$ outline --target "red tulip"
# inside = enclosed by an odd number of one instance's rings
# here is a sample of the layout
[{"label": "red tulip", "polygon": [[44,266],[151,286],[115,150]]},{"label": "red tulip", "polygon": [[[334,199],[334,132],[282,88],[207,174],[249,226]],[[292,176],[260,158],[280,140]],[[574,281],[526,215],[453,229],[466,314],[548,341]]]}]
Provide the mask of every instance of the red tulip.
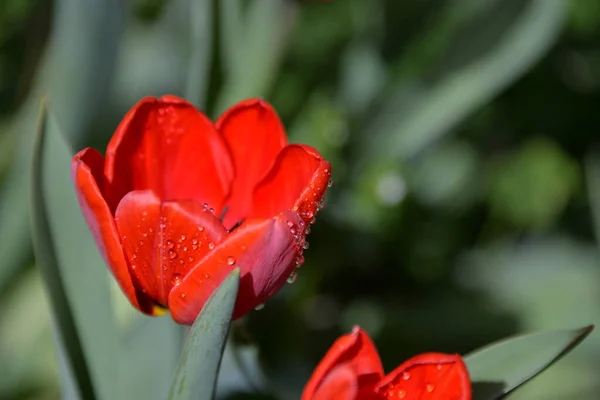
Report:
[{"label": "red tulip", "polygon": [[343,336],[336,341],[319,364],[305,387],[301,400],[389,400],[393,399],[416,400],[471,400],[471,386],[467,368],[459,355],[453,355],[437,353],[428,353],[419,355],[406,361],[390,373],[384,376],[383,368],[376,348],[366,332],[356,326],[351,333]]},{"label": "red tulip", "polygon": [[83,213],[106,262],[130,302],[144,313],[155,315],[170,311],[174,320],[183,324],[191,324],[212,293],[234,268],[240,267],[241,279],[233,318],[239,318],[264,302],[279,290],[302,262],[307,228],[320,208],[330,177],[331,165],[314,149],[305,145],[288,145],[284,129],[275,111],[262,100],[245,100],[225,112],[215,124],[189,103],[173,95],[159,98],[144,98],[127,113],[108,144],[105,159],[97,150],[86,148],[75,155],[72,165],[72,175]]}]

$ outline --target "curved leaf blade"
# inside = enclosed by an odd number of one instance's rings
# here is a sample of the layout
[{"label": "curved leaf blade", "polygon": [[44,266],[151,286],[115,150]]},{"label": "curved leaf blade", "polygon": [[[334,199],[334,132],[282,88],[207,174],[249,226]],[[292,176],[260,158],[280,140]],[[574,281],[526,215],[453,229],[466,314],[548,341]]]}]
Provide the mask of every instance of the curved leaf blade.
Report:
[{"label": "curved leaf blade", "polygon": [[37,263],[48,291],[56,324],[57,336],[60,341],[58,348],[66,350],[64,355],[82,398],[118,399],[118,386],[117,353],[118,334],[111,305],[107,271],[81,213],[70,175],[72,152],[63,138],[57,125],[44,104],[42,108],[38,135],[34,146],[30,193],[31,219],[32,236]]},{"label": "curved leaf blade", "polygon": [[187,338],[176,374],[172,384],[169,398],[173,400],[196,399],[200,398],[207,399],[213,398],[219,369],[226,341],[230,328],[233,311],[238,292],[240,271],[236,268],[223,282],[216,291],[212,294],[193,324]]},{"label": "curved leaf blade", "polygon": [[572,330],[556,330],[516,336],[508,339],[497,342],[468,354],[464,358],[473,383],[473,398],[477,400],[489,400],[498,399],[513,391],[542,372],[569,352],[585,339],[595,327],[591,325],[583,328]]}]

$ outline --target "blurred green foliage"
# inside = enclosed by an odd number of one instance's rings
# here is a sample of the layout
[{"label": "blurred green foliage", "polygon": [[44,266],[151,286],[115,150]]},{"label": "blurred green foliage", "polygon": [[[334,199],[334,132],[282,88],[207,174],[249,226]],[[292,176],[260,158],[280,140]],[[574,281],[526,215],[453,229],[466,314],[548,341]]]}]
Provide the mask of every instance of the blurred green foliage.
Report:
[{"label": "blurred green foliage", "polygon": [[[315,145],[333,164],[334,184],[313,231],[298,281],[237,326],[223,363],[218,394],[223,398],[295,398],[332,340],[355,324],[361,324],[375,339],[387,370],[419,351],[466,352],[515,332],[586,325],[600,320],[600,264],[599,253],[600,177],[597,128],[600,124],[600,6],[597,0],[335,0],[327,4],[287,0],[89,0],[4,0],[0,6],[0,300],[4,311],[0,316],[0,398],[59,398],[59,385],[46,300],[37,270],[33,268],[27,218],[25,181],[40,93],[47,91],[59,124],[74,148],[89,144],[102,150],[123,114],[142,96],[169,93],[186,96],[214,117],[234,101],[260,95],[276,106],[293,141]],[[600,360],[600,342],[595,336],[511,399],[598,399],[600,387],[595,370]],[[181,332],[170,332],[166,318],[151,322],[132,311],[118,290],[113,290],[117,321],[133,354],[144,355],[143,365],[129,366],[131,382],[144,382],[151,374],[164,375],[176,361],[161,364],[180,347],[174,342],[149,354],[143,350],[160,339],[142,335],[151,328],[172,338]],[[265,395],[251,394],[257,386]],[[149,343],[137,348],[130,343]]]}]

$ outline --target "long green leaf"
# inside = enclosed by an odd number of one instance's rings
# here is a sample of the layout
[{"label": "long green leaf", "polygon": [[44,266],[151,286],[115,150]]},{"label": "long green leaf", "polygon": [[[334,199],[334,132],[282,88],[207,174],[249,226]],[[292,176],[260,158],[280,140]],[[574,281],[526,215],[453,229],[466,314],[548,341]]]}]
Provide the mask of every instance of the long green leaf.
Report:
[{"label": "long green leaf", "polygon": [[0,278],[0,288],[10,280],[17,270],[31,255],[31,248],[27,204],[27,186],[22,184],[29,178],[31,154],[36,129],[35,125],[40,96],[45,93],[52,103],[53,111],[60,121],[65,137],[77,143],[83,143],[82,136],[87,133],[106,98],[117,54],[124,19],[125,5],[121,0],[55,0],[52,12],[52,30],[40,69],[36,72],[35,83],[27,100],[11,122],[8,132],[21,142],[10,172],[0,191]]},{"label": "long green leaf", "polygon": [[[366,137],[364,157],[370,159],[377,157],[405,160],[414,156],[447,133],[480,106],[488,101],[526,72],[550,47],[558,35],[568,12],[568,2],[564,0],[493,0],[494,13],[487,13],[491,18],[486,26],[480,21],[482,17],[477,17],[481,26],[479,34],[461,38],[459,51],[463,54],[452,52],[438,64],[452,64],[452,60],[463,58],[476,51],[460,68],[450,66],[440,73],[436,82],[432,85],[425,81],[412,83],[402,82],[394,98],[383,111],[370,130],[374,132]],[[499,40],[491,38],[489,47],[477,52],[478,42],[500,20],[506,25]],[[518,11],[516,15],[507,15],[507,10]],[[415,90],[407,90],[410,85]]]},{"label": "long green leaf", "polygon": [[72,153],[63,138],[57,125],[44,105],[40,121],[40,127],[34,148],[30,198],[31,202],[32,234],[36,259],[48,290],[61,344],[66,352],[65,356],[71,368],[80,393],[83,398],[116,399],[118,391],[117,349],[117,332],[110,300],[107,271],[81,213],[70,175]]},{"label": "long green leaf", "polygon": [[211,399],[214,395],[216,381],[226,341],[230,328],[232,314],[236,299],[239,286],[239,269],[235,269],[211,296],[196,319],[190,331],[184,347],[179,365],[171,387],[170,400],[199,399]]},{"label": "long green leaf", "polygon": [[535,333],[513,337],[490,345],[464,356],[473,384],[473,399],[478,400],[489,400],[498,399],[514,390],[536,376],[569,352],[588,336],[593,329],[593,325],[573,330],[559,330]]}]

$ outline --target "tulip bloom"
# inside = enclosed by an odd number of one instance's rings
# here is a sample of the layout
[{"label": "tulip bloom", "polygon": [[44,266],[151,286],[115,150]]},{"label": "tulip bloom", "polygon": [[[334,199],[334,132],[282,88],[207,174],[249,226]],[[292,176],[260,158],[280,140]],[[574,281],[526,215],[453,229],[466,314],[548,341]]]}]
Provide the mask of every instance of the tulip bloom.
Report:
[{"label": "tulip bloom", "polygon": [[471,385],[467,369],[460,356],[436,353],[428,353],[419,355],[406,361],[390,373],[384,376],[383,368],[376,348],[366,332],[356,326],[351,333],[343,336],[336,341],[315,370],[304,390],[301,400],[389,400],[393,399],[416,400],[471,400]]},{"label": "tulip bloom", "polygon": [[127,113],[108,144],[105,158],[95,149],[86,148],[73,157],[72,176],[82,210],[102,255],[125,295],[136,308],[149,315],[160,315],[168,309],[176,322],[190,325],[212,293],[234,268],[240,267],[240,285],[233,318],[239,318],[265,302],[281,288],[303,261],[306,233],[322,203],[330,177],[331,165],[314,149],[308,146],[288,144],[284,129],[275,111],[262,100],[246,100],[230,108],[214,124],[191,104],[175,96],[166,96],[159,98],[145,97]]}]

